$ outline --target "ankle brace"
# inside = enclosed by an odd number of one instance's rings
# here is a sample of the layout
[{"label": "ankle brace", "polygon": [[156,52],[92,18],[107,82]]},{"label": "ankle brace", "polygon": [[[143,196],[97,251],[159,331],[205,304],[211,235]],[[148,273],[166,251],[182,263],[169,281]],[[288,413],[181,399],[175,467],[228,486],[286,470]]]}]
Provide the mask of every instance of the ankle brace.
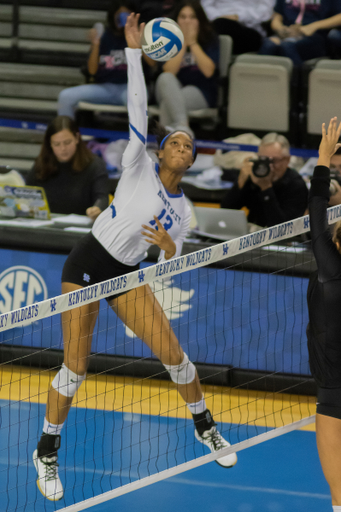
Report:
[{"label": "ankle brace", "polygon": [[211,429],[212,427],[216,425],[210,412],[207,408],[204,412],[198,414],[194,414],[192,415],[197,432],[201,435],[206,431]]},{"label": "ankle brace", "polygon": [[43,433],[41,437],[37,447],[38,451],[38,457],[50,457],[57,456],[57,451],[60,447],[61,441],[61,435],[52,435]]}]

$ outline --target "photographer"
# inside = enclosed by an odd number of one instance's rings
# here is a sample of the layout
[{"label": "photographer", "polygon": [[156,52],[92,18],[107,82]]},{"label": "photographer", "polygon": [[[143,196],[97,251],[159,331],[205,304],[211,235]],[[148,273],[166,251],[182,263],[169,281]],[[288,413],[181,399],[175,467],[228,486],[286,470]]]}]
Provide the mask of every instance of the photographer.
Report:
[{"label": "photographer", "polygon": [[269,133],[262,140],[258,152],[258,159],[245,159],[237,180],[233,186],[227,193],[221,204],[221,208],[236,209],[246,207],[249,211],[248,218],[249,222],[263,227],[267,227],[282,223],[303,215],[307,207],[308,191],[305,183],[301,176],[294,170],[288,167],[290,159],[290,146],[288,140],[283,136],[276,133]]}]

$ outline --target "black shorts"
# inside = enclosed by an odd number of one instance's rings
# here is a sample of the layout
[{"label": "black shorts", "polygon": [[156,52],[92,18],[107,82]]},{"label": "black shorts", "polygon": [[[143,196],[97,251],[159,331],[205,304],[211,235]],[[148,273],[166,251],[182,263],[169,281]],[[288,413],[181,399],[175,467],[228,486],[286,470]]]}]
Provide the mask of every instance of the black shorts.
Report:
[{"label": "black shorts", "polygon": [[[126,265],[113,258],[91,233],[90,233],[80,240],[72,250],[64,265],[62,275],[62,283],[66,282],[76,284],[84,287],[88,286],[133,272],[139,269],[139,265],[133,266]],[[109,301],[125,293],[123,292],[107,297],[106,300]]]},{"label": "black shorts", "polygon": [[325,388],[319,387],[317,394],[317,408],[316,413],[320,414],[333,417],[341,420],[341,388]]}]

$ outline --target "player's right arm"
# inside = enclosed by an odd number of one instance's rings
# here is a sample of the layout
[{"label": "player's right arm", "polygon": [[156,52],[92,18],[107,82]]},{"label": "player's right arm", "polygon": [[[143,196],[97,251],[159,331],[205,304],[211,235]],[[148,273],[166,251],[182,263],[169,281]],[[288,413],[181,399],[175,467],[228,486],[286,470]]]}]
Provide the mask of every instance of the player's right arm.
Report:
[{"label": "player's right arm", "polygon": [[322,138],[319,150],[319,158],[313,174],[309,196],[309,209],[312,244],[314,255],[318,266],[319,278],[323,280],[327,280],[341,273],[341,255],[333,241],[328,225],[327,218],[327,210],[329,198],[330,173],[329,166],[331,157],[339,146],[338,142],[341,131],[341,123],[337,128],[337,119],[331,119],[327,132],[324,123],[322,129]]},{"label": "player's right arm", "polygon": [[127,94],[128,98],[129,134],[129,143],[123,155],[122,164],[123,168],[132,167],[146,150],[148,118],[147,111],[147,94],[145,81],[142,68],[141,57],[142,53],[141,46],[141,37],[144,27],[143,23],[138,28],[138,20],[139,16],[132,13],[127,20],[125,28],[125,35],[128,46],[125,50],[127,60],[128,72],[128,81]]}]

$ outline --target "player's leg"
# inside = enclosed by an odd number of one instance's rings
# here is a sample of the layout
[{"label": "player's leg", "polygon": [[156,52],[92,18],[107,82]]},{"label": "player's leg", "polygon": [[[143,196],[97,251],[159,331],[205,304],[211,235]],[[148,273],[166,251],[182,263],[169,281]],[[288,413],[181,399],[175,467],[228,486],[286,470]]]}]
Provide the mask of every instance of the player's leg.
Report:
[{"label": "player's leg", "polygon": [[[183,351],[173,331],[167,318],[149,286],[145,285],[129,292],[111,301],[111,306],[119,317],[143,342],[147,344],[164,365],[193,416],[196,429],[196,436],[199,441],[207,445],[213,451],[229,446],[217,430],[215,422],[206,406],[197,372],[194,366]],[[218,459],[218,463],[225,467],[232,467],[237,461],[236,454],[232,454]]]},{"label": "player's leg", "polygon": [[[64,348],[64,361],[62,367],[53,380],[48,396],[43,432],[33,456],[34,463],[38,473],[37,483],[42,494],[52,501],[60,500],[63,495],[63,488],[58,475],[57,452],[60,446],[61,431],[68,414],[74,396],[86,376],[93,332],[97,317],[99,306],[97,302],[70,310],[62,314],[62,324]],[[70,283],[62,283],[62,293],[70,293],[83,287]]]},{"label": "player's leg", "polygon": [[341,419],[336,418],[329,416],[320,414],[316,414],[316,435],[318,451],[320,460],[325,477],[329,485],[332,498],[332,503],[333,507],[341,507]]}]

